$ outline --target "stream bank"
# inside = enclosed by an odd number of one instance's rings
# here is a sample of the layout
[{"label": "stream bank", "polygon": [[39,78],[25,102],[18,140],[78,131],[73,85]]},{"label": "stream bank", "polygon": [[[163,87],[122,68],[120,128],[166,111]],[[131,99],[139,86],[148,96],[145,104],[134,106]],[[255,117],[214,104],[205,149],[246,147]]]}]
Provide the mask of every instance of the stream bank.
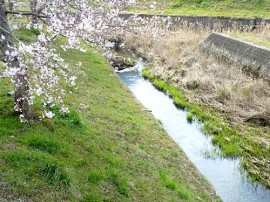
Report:
[{"label": "stream bank", "polygon": [[181,111],[176,108],[173,102],[174,101],[168,97],[172,94],[172,89],[167,89],[163,85],[163,89],[161,85],[155,85],[158,89],[163,90],[166,89],[166,94],[158,91],[153,87],[149,81],[144,80],[140,72],[143,64],[137,64],[137,67],[132,69],[118,72],[120,77],[134,94],[137,99],[161,122],[163,127],[174,140],[184,151],[200,171],[213,185],[218,195],[226,202],[231,202],[235,201],[240,202],[258,202],[256,201],[267,202],[270,200],[270,191],[262,186],[261,185],[257,185],[248,180],[246,173],[241,171],[240,166],[240,159],[226,159],[216,156],[211,158],[209,154],[216,154],[216,148],[211,145],[212,138],[203,134],[200,129],[202,125],[197,123],[191,124],[187,121],[186,117],[188,113],[185,111]]}]

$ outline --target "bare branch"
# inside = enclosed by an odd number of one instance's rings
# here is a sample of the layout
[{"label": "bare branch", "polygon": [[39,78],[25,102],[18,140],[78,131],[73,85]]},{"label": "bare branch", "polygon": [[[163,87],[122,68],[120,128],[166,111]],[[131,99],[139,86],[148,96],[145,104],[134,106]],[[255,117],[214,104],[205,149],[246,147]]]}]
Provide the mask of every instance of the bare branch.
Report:
[{"label": "bare branch", "polygon": [[0,26],[0,30],[6,33],[7,34],[11,35],[11,33],[5,29]]},{"label": "bare branch", "polygon": [[25,15],[30,16],[28,15],[35,16],[41,18],[50,18],[50,16],[44,15],[42,15],[35,13],[27,11],[6,11],[7,14],[14,14],[21,15]]}]

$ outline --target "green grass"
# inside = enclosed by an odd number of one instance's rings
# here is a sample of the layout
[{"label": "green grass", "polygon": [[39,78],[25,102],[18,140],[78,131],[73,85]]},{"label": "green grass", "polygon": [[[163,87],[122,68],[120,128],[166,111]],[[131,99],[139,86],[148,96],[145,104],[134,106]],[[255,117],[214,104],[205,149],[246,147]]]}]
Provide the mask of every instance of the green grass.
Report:
[{"label": "green grass", "polygon": [[171,178],[168,173],[167,173],[163,171],[161,172],[160,173],[160,178],[164,186],[169,189],[177,193],[181,199],[190,200],[191,198],[192,193],[183,186],[179,184],[173,180]]},{"label": "green grass", "polygon": [[[65,51],[58,49],[59,52],[72,67],[80,60],[83,64],[83,68],[78,71],[78,88],[73,88],[73,93],[65,98],[65,104],[70,108],[70,114],[64,116],[60,115],[57,107],[51,110],[57,115],[52,119],[46,119],[29,124],[21,124],[17,115],[13,111],[13,97],[8,94],[13,87],[9,80],[5,78],[0,78],[0,164],[0,183],[1,197],[16,201],[20,200],[41,201],[172,201],[192,201],[199,197],[206,201],[220,200],[212,193],[210,186],[198,172],[180,149],[161,128],[156,120],[148,112],[142,111],[143,107],[135,101],[132,95],[127,89],[102,56],[89,50],[85,53],[75,50]],[[65,39],[59,37],[55,43],[56,49]],[[23,31],[21,36],[30,35],[32,40],[33,34]],[[164,177],[159,176],[162,170],[169,174]],[[37,101],[34,106],[39,109]]]},{"label": "green grass", "polygon": [[236,17],[253,18],[257,17],[262,18],[270,18],[270,0],[222,0],[224,1],[216,0],[168,0],[164,1],[158,0],[156,2],[156,10],[151,11],[148,6],[154,2],[149,0],[148,1],[138,0],[138,4],[129,9],[132,11],[147,13],[158,13],[163,12],[166,14],[191,15],[194,16],[213,16]]},{"label": "green grass", "polygon": [[[40,31],[35,29],[32,26],[30,30],[26,30],[22,28],[19,29],[14,31],[13,35],[19,40],[25,43],[28,43],[34,40],[34,36],[36,36],[40,35]],[[15,43],[17,43],[16,40]]]},{"label": "green grass", "polygon": [[270,49],[270,37],[267,35],[262,35],[259,33],[226,33],[230,36],[236,38],[238,38],[247,42],[253,43],[253,44],[266,47],[266,48]]},{"label": "green grass", "polygon": [[194,113],[188,113],[187,116],[187,121],[190,123],[192,123],[194,119]]}]

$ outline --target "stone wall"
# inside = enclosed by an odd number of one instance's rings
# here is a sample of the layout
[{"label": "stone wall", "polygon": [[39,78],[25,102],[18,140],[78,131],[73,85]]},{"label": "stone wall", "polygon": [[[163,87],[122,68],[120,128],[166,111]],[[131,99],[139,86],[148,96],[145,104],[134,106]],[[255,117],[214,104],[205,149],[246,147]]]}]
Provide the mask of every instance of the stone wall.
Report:
[{"label": "stone wall", "polygon": [[224,35],[220,34],[213,33],[200,45],[200,49],[204,52],[212,55],[223,62],[231,63],[231,62],[236,64],[240,66],[244,70],[251,73],[255,76],[270,81],[270,49],[258,46]]},{"label": "stone wall", "polygon": [[[252,19],[237,18],[217,17],[193,16],[189,16],[169,15],[157,15],[143,14],[139,14],[138,17],[145,18],[152,18],[155,16],[162,18],[166,21],[170,21],[173,25],[177,27],[186,24],[191,25],[189,26],[199,25],[206,28],[217,31],[222,31],[235,28],[240,30],[243,29],[247,29],[252,30],[263,26],[267,24],[269,24],[270,26],[270,19],[264,19],[260,18]],[[132,14],[120,14],[120,15],[123,19],[127,19],[134,15]]]}]

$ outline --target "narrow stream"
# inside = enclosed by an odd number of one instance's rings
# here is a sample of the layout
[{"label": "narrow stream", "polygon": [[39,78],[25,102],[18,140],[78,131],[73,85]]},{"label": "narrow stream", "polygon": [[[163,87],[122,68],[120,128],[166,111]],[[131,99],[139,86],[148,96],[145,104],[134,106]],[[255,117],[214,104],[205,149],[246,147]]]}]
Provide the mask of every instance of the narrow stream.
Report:
[{"label": "narrow stream", "polygon": [[200,130],[200,127],[197,123],[189,124],[186,119],[186,112],[178,109],[174,106],[172,99],[163,93],[155,89],[153,85],[142,77],[140,72],[144,64],[139,61],[136,66],[128,70],[125,70],[118,73],[120,77],[137,98],[147,109],[151,110],[155,118],[161,121],[164,128],[167,132],[182,149],[203,175],[207,178],[224,202],[270,202],[270,190],[266,189],[260,185],[255,186],[254,184],[247,180],[246,175],[241,172],[239,166],[240,159],[230,160],[232,159],[213,158],[209,158],[204,153],[211,153],[216,149],[211,143],[211,138],[203,134]]}]

